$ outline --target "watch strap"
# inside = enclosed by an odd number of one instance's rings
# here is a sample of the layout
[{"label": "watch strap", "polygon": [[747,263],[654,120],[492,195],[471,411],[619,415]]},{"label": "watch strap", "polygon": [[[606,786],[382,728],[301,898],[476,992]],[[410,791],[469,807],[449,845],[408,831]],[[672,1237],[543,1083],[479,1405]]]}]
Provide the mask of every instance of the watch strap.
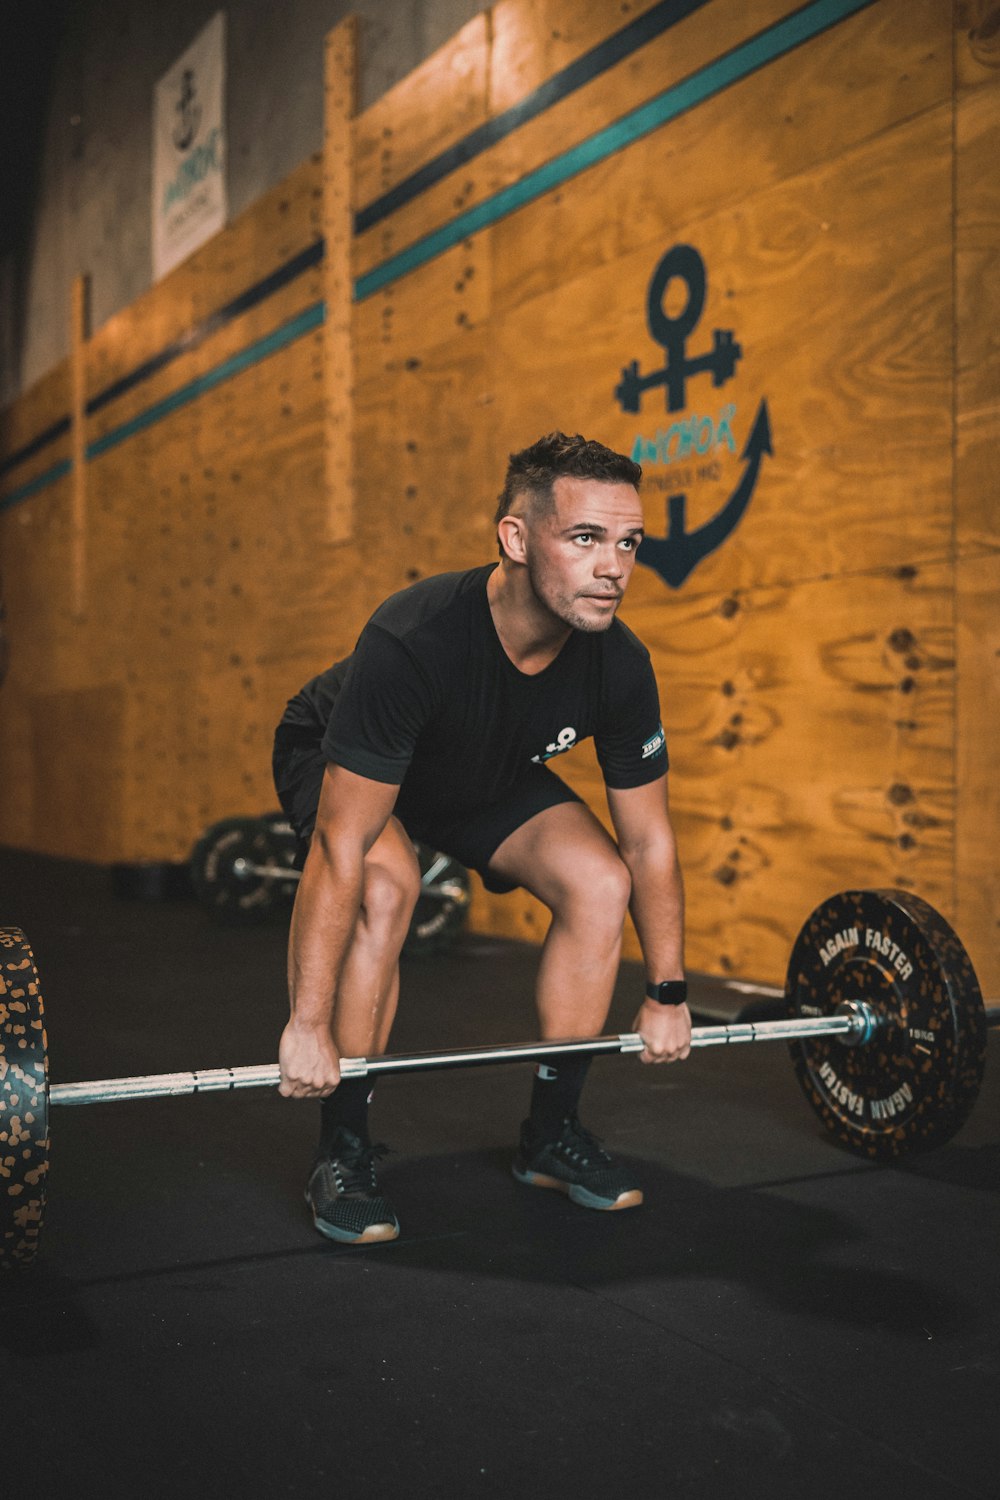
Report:
[{"label": "watch strap", "polygon": [[663,1005],[679,1005],[686,1004],[688,993],[687,980],[669,980],[658,983],[648,982],[646,986],[646,997]]}]

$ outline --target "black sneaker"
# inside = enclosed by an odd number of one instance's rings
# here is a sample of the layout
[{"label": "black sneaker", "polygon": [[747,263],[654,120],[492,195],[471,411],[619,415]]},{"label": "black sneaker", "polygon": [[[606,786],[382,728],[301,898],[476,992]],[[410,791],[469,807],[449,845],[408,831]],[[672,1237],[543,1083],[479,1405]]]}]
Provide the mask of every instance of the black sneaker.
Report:
[{"label": "black sneaker", "polygon": [[581,1206],[607,1211],[624,1209],[640,1205],[643,1201],[643,1194],[630,1171],[616,1164],[592,1134],[583,1127],[575,1116],[565,1118],[558,1138],[543,1139],[528,1120],[522,1126],[519,1150],[512,1164],[513,1174],[518,1181],[531,1185],[556,1189]]},{"label": "black sneaker", "polygon": [[335,1135],[328,1154],[317,1159],[308,1180],[305,1195],[316,1229],[327,1238],[346,1243],[367,1243],[395,1240],[399,1234],[399,1223],[389,1204],[380,1194],[375,1172],[375,1161],[388,1151],[383,1145],[366,1145],[350,1131],[342,1126]]}]

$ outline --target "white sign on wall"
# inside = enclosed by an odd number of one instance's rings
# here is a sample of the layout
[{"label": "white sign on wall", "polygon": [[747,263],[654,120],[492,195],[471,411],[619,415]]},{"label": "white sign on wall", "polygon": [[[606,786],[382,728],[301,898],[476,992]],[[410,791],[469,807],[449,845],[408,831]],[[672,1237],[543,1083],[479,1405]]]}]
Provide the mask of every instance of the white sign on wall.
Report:
[{"label": "white sign on wall", "polygon": [[156,281],[225,225],[227,212],[224,114],[225,98],[225,15],[220,10],[155,87],[153,131],[153,274]]}]

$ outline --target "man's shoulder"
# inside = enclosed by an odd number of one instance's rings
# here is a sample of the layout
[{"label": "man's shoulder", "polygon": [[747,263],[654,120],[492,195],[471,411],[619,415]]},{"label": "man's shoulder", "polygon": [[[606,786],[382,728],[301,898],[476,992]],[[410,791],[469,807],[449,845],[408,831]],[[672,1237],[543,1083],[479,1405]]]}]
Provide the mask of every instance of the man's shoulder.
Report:
[{"label": "man's shoulder", "polygon": [[650,659],[649,650],[637,635],[620,619],[616,618],[603,637],[609,657],[616,662],[635,662],[642,663]]},{"label": "man's shoulder", "polygon": [[404,642],[437,621],[447,622],[451,612],[472,606],[477,594],[485,591],[486,581],[494,565],[486,565],[475,569],[439,574],[423,579],[388,597],[372,615],[369,622]]}]

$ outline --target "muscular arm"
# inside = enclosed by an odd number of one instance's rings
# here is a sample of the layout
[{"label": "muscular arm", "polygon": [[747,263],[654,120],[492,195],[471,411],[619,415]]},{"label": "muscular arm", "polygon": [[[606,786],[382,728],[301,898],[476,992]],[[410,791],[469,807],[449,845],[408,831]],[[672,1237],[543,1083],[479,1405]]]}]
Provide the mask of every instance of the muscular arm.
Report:
[{"label": "muscular arm", "polygon": [[282,1074],[280,1092],[292,1098],[330,1093],[339,1081],[339,1061],[330,1031],[337,987],[360,910],[363,887],[365,856],[385,827],[398,795],[398,787],[371,780],[330,764],[324,776],[315,831],[298,890],[291,924],[288,970],[291,1016],[282,1037],[279,1052]]},{"label": "muscular arm", "polygon": [[[655,982],[684,978],[684,893],[675,840],[669,815],[666,777],[641,787],[624,790],[608,789],[608,802],[622,857],[632,877],[631,913],[641,942],[648,980]],[[662,1006],[658,1002],[644,1000],[634,1024],[647,1043],[641,1061],[671,1061],[689,1055],[691,1020],[687,1006]]]}]

